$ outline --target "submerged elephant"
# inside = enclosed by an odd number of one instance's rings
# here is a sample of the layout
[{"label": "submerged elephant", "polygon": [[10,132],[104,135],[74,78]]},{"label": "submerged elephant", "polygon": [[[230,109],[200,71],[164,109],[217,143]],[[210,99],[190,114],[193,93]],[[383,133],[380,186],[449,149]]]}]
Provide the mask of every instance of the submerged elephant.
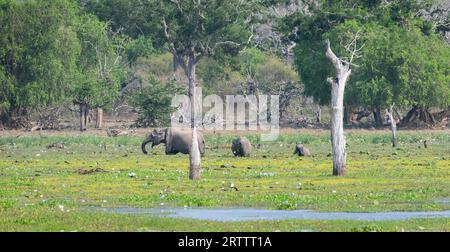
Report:
[{"label": "submerged elephant", "polygon": [[[147,154],[145,147],[147,143],[152,143],[151,147],[153,147],[163,143],[166,145],[165,152],[168,155],[173,155],[178,153],[189,154],[189,150],[191,145],[192,139],[192,134],[191,130],[186,130],[175,128],[160,128],[158,129],[154,129],[150,135],[144,140],[141,146],[142,152],[145,154]],[[197,138],[199,149],[201,156],[203,156],[205,151],[205,142],[203,136],[200,132],[197,132]]]},{"label": "submerged elephant", "polygon": [[310,152],[308,148],[305,147],[301,144],[296,144],[295,149],[295,150],[294,154],[298,154],[298,156],[310,156]]},{"label": "submerged elephant", "polygon": [[238,138],[233,140],[232,142],[232,146],[231,148],[234,155],[234,156],[238,156],[243,157],[243,156],[247,157],[250,156],[252,150],[252,146],[249,140],[245,137],[242,137],[242,136]]}]

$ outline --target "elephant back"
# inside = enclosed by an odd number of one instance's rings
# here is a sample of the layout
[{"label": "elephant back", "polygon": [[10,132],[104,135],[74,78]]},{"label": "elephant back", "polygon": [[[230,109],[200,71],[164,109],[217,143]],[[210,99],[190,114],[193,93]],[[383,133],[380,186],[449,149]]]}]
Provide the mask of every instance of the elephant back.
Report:
[{"label": "elephant back", "polygon": [[242,149],[244,156],[249,156],[252,151],[252,146],[249,140],[245,137],[241,137],[240,140]]},{"label": "elephant back", "polygon": [[[174,154],[178,153],[189,154],[189,150],[191,145],[192,139],[192,131],[187,129],[171,128],[167,128],[166,133],[166,154]],[[197,134],[197,139],[200,153],[203,154],[205,147],[203,135],[199,131]]]}]

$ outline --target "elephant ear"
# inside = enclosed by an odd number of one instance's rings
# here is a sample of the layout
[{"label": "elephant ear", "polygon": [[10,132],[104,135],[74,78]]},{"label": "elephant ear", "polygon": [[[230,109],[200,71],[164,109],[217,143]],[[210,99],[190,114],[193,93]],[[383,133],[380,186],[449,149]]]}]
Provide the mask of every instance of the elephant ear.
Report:
[{"label": "elephant ear", "polygon": [[172,150],[172,140],[173,138],[172,133],[172,129],[170,128],[166,128],[165,133],[166,150],[166,153],[170,153]]}]

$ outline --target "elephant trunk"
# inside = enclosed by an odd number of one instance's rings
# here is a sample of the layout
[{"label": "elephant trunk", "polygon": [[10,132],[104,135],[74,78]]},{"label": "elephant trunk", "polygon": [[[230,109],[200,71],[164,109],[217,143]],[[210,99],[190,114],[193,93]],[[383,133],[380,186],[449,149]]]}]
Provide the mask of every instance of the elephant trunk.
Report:
[{"label": "elephant trunk", "polygon": [[152,142],[152,139],[150,138],[146,138],[148,139],[145,139],[141,146],[142,151],[144,154],[148,154],[148,152],[146,150],[145,146],[150,142]]}]

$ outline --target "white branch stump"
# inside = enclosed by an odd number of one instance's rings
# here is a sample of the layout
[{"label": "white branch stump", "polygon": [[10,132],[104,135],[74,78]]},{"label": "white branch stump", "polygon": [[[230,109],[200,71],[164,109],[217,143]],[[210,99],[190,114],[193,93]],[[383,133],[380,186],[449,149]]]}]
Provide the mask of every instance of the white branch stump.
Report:
[{"label": "white branch stump", "polygon": [[397,138],[396,136],[397,128],[395,119],[393,115],[394,111],[393,109],[394,105],[391,105],[389,109],[386,109],[386,114],[388,117],[390,121],[391,129],[392,133],[392,137],[391,142],[392,140],[392,146],[395,147],[396,147],[397,143]]}]

